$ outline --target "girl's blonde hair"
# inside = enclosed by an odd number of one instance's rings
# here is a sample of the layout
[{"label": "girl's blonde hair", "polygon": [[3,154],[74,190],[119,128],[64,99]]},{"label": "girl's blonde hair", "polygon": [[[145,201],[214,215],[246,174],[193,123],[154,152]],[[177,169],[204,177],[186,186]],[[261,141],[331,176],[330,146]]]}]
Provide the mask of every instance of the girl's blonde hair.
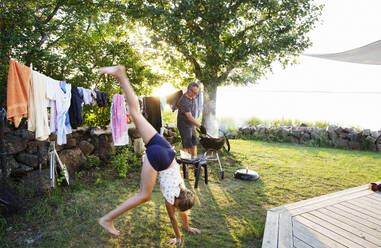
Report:
[{"label": "girl's blonde hair", "polygon": [[179,196],[175,198],[175,204],[178,208],[179,210],[183,212],[193,207],[195,201],[195,197],[192,191],[189,191],[191,190],[181,188]]}]

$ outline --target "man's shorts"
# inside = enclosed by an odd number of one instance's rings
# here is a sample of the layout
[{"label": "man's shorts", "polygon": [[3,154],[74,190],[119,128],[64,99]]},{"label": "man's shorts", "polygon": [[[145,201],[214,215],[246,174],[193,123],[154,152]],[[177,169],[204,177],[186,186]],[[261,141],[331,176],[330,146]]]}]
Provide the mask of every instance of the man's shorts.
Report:
[{"label": "man's shorts", "polygon": [[194,127],[180,127],[182,128],[178,128],[180,133],[182,144],[183,148],[193,148],[191,147],[196,146],[199,144],[197,135]]}]

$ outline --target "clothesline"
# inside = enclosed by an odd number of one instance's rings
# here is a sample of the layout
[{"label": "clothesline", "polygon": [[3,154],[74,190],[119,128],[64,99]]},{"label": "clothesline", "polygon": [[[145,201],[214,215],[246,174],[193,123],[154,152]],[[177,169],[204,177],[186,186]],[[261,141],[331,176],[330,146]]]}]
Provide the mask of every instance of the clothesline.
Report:
[{"label": "clothesline", "polygon": [[[96,90],[91,90],[61,81],[53,79],[22,64],[10,58],[8,78],[7,97],[7,119],[14,122],[16,128],[18,127],[22,118],[27,116],[28,120],[28,130],[35,132],[35,138],[38,140],[46,140],[52,132],[57,135],[57,145],[66,144],[66,135],[71,133],[73,128],[75,129],[82,124],[83,120],[82,111],[82,103],[94,105],[96,104],[100,107],[105,107],[107,103],[107,94]],[[162,98],[149,96],[142,98],[142,111],[144,116],[154,127],[161,134],[162,122],[161,110],[165,104],[169,104],[174,112],[177,107],[178,100],[184,95],[181,90]],[[128,135],[126,126],[129,119],[125,117],[128,115],[126,105],[121,103],[124,97],[118,94],[114,94],[112,100],[110,111],[110,123],[113,134],[114,145],[124,145],[128,143]],[[202,97],[200,92],[196,99],[198,117],[202,110]],[[48,118],[48,112],[47,108],[50,108],[50,118]]]},{"label": "clothesline", "polygon": [[[22,64],[10,58],[9,64],[7,95],[7,119],[14,122],[16,128],[18,127],[22,118],[27,116],[28,120],[28,130],[35,132],[36,140],[46,140],[52,132],[57,135],[57,145],[66,144],[66,135],[72,132],[71,127],[76,128],[83,122],[82,111],[82,103],[95,105],[96,103],[100,107],[106,106],[106,93],[98,91],[92,91],[88,89],[69,84],[64,81],[60,81],[53,79]],[[50,118],[48,118],[48,106],[50,109]]]}]

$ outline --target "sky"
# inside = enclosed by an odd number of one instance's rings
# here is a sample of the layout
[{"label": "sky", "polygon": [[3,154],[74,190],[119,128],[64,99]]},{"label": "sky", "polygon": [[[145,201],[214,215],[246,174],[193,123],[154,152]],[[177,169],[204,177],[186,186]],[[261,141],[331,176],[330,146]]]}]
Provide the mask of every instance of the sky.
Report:
[{"label": "sky", "polygon": [[[251,117],[256,117],[264,120],[291,119],[309,122],[322,121],[346,127],[368,128],[372,130],[381,130],[381,73],[381,65],[366,65],[328,60],[304,56],[300,56],[297,64],[284,69],[274,62],[273,72],[249,87],[219,87],[217,93],[217,117],[233,119],[238,127]],[[381,30],[379,26],[381,22],[381,0],[315,0],[315,3],[325,5],[322,13],[321,20],[309,34],[313,45],[304,53],[313,54],[336,53],[360,47],[381,39]],[[153,93],[160,96],[165,92],[173,91],[173,86],[165,85]]]},{"label": "sky", "polygon": [[[365,65],[321,59],[305,56],[300,56],[297,65],[287,67],[284,71],[279,65],[274,64],[273,74],[269,73],[266,77],[260,80],[255,84],[248,87],[219,87],[217,95],[217,117],[230,117],[240,122],[254,116],[265,120],[278,119],[297,119],[301,121],[325,121],[347,127],[351,126],[376,130],[381,130],[380,104],[381,100],[381,65]],[[341,52],[359,47],[381,39],[381,32],[379,26],[381,22],[381,1],[377,0],[315,0],[316,3],[325,5],[321,18],[321,22],[317,24],[315,29],[308,34],[313,44],[305,53],[320,54]]]}]

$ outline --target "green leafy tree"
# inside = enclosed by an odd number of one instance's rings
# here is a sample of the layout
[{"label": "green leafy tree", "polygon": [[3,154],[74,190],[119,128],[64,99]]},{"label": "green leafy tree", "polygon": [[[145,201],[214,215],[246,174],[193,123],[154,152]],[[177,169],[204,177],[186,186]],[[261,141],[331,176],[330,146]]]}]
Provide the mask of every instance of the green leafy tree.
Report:
[{"label": "green leafy tree", "polygon": [[[112,78],[100,77],[97,73],[97,68],[117,64],[122,64],[129,68],[127,72],[134,88],[138,94],[149,94],[152,88],[160,84],[160,77],[152,72],[146,64],[142,55],[134,49],[130,35],[137,26],[132,23],[126,15],[126,5],[120,1],[107,0],[103,1],[89,1],[57,0],[53,1],[41,0],[0,0],[0,7],[1,11],[0,18],[0,49],[1,53],[0,60],[0,87],[1,106],[5,106],[7,77],[9,58],[13,58],[29,67],[32,63],[34,69],[58,80],[64,80],[72,84],[89,88],[93,87],[108,94],[110,98],[115,93],[121,93],[120,88]],[[101,108],[85,106],[84,110],[85,116],[85,123],[89,125],[105,125],[109,123],[109,108]]]},{"label": "green leafy tree", "polygon": [[285,66],[294,62],[295,57],[311,44],[306,34],[312,29],[320,14],[322,7],[314,5],[311,0],[234,0],[191,0],[187,1],[171,0],[132,1],[128,7],[129,13],[141,19],[143,23],[153,31],[152,40],[156,45],[174,47],[181,55],[179,64],[186,65],[184,72],[197,78],[204,85],[204,100],[202,124],[207,127],[208,132],[216,134],[216,92],[218,86],[230,84],[246,84],[254,82],[271,70],[272,63],[277,61]]}]

